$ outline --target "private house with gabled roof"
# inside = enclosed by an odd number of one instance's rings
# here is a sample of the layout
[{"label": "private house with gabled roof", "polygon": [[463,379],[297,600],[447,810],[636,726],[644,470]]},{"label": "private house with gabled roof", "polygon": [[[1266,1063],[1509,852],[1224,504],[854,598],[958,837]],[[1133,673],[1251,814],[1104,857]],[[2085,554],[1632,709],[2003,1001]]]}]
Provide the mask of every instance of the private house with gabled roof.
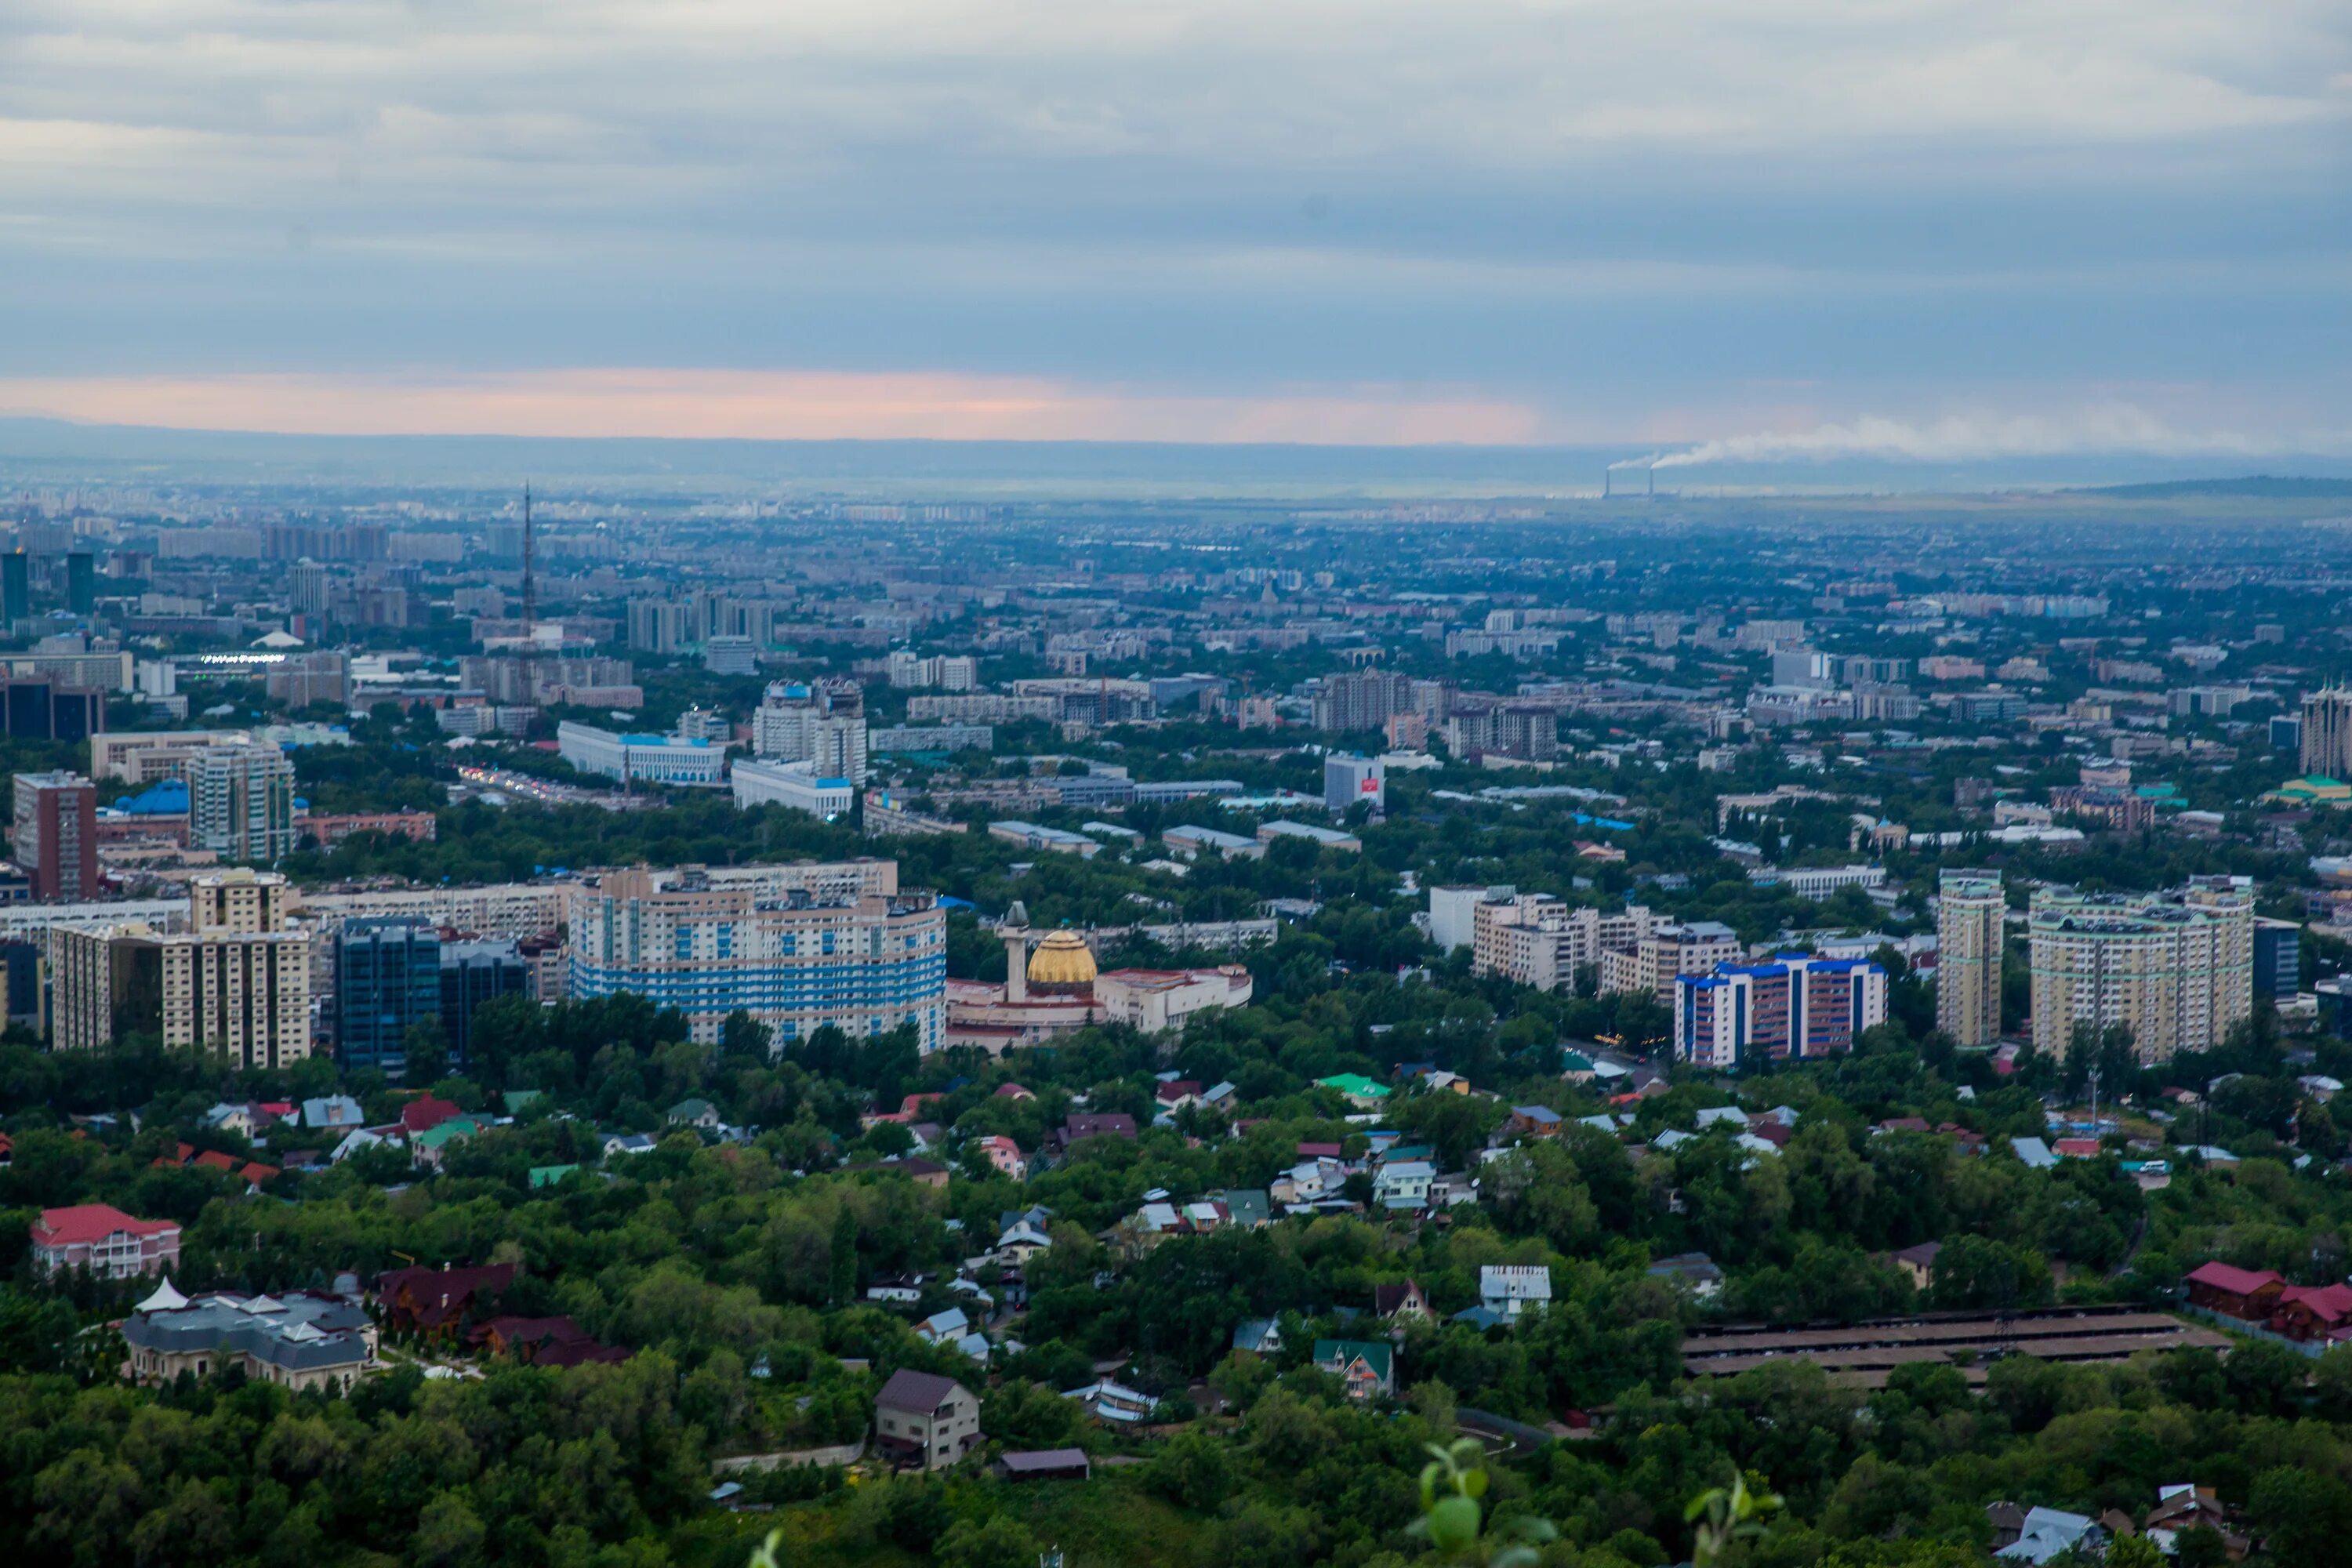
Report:
[{"label": "private house with gabled roof", "polygon": [[1485,1265],[1480,1268],[1479,1289],[1482,1306],[1507,1319],[1515,1319],[1529,1308],[1548,1308],[1552,1300],[1552,1289],[1549,1268],[1539,1265]]},{"label": "private house with gabled roof", "polygon": [[1384,1342],[1341,1340],[1318,1340],[1314,1345],[1311,1358],[1316,1367],[1340,1377],[1350,1398],[1360,1402],[1394,1394],[1394,1347]]},{"label": "private house with gabled roof", "polygon": [[1425,1296],[1415,1280],[1408,1279],[1399,1282],[1376,1284],[1373,1289],[1373,1311],[1375,1316],[1384,1321],[1396,1321],[1412,1318],[1428,1319],[1432,1314]]},{"label": "private house with gabled roof", "polygon": [[452,1334],[478,1308],[486,1308],[512,1285],[515,1265],[503,1264],[464,1268],[415,1266],[380,1274],[374,1292],[386,1326],[395,1331],[432,1334]]},{"label": "private house with gabled roof", "polygon": [[953,1379],[905,1368],[894,1373],[876,1396],[876,1439],[878,1449],[900,1468],[933,1471],[953,1466],[981,1443],[979,1398]]}]

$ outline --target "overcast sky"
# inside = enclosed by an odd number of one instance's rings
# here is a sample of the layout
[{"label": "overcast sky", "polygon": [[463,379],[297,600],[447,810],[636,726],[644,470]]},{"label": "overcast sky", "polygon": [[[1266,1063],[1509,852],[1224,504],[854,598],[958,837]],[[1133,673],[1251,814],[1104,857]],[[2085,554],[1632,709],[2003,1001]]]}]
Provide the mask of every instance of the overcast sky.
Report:
[{"label": "overcast sky", "polygon": [[0,7],[0,411],[215,427],[355,431],[1639,443],[1744,458],[1853,452],[1947,457],[2091,449],[2228,454],[2352,450],[2352,11],[2346,0],[10,0]]}]

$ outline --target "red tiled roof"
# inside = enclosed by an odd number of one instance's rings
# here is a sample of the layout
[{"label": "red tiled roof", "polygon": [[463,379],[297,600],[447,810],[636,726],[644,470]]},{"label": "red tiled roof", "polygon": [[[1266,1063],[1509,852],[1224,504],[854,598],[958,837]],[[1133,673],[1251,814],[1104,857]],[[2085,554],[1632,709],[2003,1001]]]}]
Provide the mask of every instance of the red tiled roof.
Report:
[{"label": "red tiled roof", "polygon": [[224,1171],[235,1171],[237,1163],[233,1156],[220,1151],[208,1151],[194,1157],[194,1164]]},{"label": "red tiled roof", "polygon": [[2242,1295],[2250,1295],[2264,1288],[2282,1283],[2282,1277],[2274,1271],[2251,1271],[2216,1261],[2204,1264],[2186,1277],[2188,1283],[2200,1284]]},{"label": "red tiled roof", "polygon": [[2333,1323],[2352,1317],[2352,1285],[2338,1283],[2321,1287],[2287,1287],[2280,1293],[2279,1306],[2303,1305],[2323,1322]]},{"label": "red tiled roof", "polygon": [[44,1210],[33,1229],[33,1239],[41,1245],[55,1246],[98,1242],[119,1231],[142,1237],[151,1237],[179,1233],[180,1227],[174,1221],[138,1219],[107,1205],[91,1204]]},{"label": "red tiled roof", "polygon": [[428,1094],[402,1107],[400,1114],[401,1124],[407,1132],[413,1135],[424,1132],[461,1113],[461,1109],[453,1102],[438,1099]]}]

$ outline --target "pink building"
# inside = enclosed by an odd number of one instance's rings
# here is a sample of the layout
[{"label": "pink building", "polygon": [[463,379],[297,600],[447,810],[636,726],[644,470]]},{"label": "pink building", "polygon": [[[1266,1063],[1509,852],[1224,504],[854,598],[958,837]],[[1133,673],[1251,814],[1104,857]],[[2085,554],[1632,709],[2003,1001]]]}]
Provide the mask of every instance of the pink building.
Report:
[{"label": "pink building", "polygon": [[94,1274],[113,1278],[158,1273],[178,1264],[182,1229],[175,1222],[137,1219],[106,1205],[84,1205],[44,1210],[30,1232],[37,1263],[45,1271],[87,1268]]},{"label": "pink building", "polygon": [[1026,1161],[1018,1146],[1011,1138],[1002,1135],[992,1135],[982,1140],[980,1146],[996,1170],[1016,1180],[1024,1180],[1027,1173]]}]

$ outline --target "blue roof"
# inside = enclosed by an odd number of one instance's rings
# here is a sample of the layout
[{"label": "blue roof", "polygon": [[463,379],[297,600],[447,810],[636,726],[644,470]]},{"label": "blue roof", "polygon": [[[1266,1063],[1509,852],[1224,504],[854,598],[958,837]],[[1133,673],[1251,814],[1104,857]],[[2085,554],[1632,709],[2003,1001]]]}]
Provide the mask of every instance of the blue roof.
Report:
[{"label": "blue roof", "polygon": [[698,748],[709,748],[710,742],[699,739],[689,740],[685,738],[642,733],[629,733],[618,737],[621,743],[629,746],[688,746]]},{"label": "blue roof", "polygon": [[119,796],[113,803],[114,809],[134,815],[185,815],[190,809],[189,789],[185,781],[172,779],[158,782],[137,796]]}]

